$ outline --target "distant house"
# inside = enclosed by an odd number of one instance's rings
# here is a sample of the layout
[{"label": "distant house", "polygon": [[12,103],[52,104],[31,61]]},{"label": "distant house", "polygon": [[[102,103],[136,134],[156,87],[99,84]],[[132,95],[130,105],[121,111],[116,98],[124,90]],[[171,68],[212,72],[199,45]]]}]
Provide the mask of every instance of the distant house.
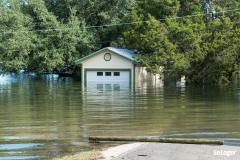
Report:
[{"label": "distant house", "polygon": [[82,85],[87,86],[93,84],[98,84],[102,83],[109,84],[114,84],[118,83],[123,84],[130,87],[140,83],[141,85],[145,82],[150,80],[154,80],[159,79],[159,75],[153,75],[147,72],[145,68],[137,64],[135,59],[135,55],[133,51],[126,49],[110,47],[106,47],[78,60],[78,63],[82,65]]}]

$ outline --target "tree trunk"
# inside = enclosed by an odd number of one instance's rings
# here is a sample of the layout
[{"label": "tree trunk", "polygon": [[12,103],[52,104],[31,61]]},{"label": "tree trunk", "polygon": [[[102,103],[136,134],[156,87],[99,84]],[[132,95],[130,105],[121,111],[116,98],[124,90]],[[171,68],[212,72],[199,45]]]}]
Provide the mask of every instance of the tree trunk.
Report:
[{"label": "tree trunk", "polygon": [[206,144],[219,145],[223,145],[224,143],[224,141],[222,140],[218,140],[200,139],[193,139],[175,138],[157,138],[145,137],[140,138],[136,137],[89,137],[89,141],[95,143],[101,141],[118,141],[135,142],[150,142],[167,143],[171,143],[188,144]]}]

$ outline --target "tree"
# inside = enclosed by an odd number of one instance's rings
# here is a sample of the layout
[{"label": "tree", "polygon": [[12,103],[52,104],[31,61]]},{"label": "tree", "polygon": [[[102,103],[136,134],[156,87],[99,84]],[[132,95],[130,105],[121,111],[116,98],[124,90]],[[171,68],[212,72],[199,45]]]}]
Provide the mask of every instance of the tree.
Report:
[{"label": "tree", "polygon": [[155,74],[159,73],[161,65],[162,66],[167,66],[169,61],[174,53],[176,48],[174,44],[171,43],[166,35],[167,31],[163,24],[161,23],[152,16],[148,16],[148,18],[146,22],[144,22],[140,23],[144,20],[142,15],[133,14],[132,19],[132,21],[136,22],[140,22],[128,28],[130,29],[123,33],[125,39],[125,43],[128,48],[136,49],[138,54],[137,58],[140,63],[146,66],[149,71]]},{"label": "tree", "polygon": [[156,0],[143,0],[139,1],[135,0],[108,0],[104,1],[100,0],[81,0],[83,1],[69,0],[0,0],[0,64],[3,71],[17,71],[24,69],[39,72],[52,71],[75,65],[76,60],[92,51],[103,47],[110,46],[115,42],[117,47],[126,47],[137,50],[137,60],[141,63],[146,66],[148,70],[155,74],[160,72],[160,66],[165,66],[165,71],[169,71],[176,75],[186,75],[188,83],[209,83],[230,82],[235,74],[239,73],[240,53],[239,47],[240,45],[240,30],[239,28],[240,12],[236,10],[240,5],[240,0]]},{"label": "tree", "polygon": [[218,11],[222,11],[231,10],[238,9],[240,5],[240,1],[238,0],[210,0],[210,1],[214,8]]},{"label": "tree", "polygon": [[[191,50],[196,57],[195,58],[191,56],[187,59],[190,65],[186,70],[187,82],[194,84],[224,84],[228,83],[233,80],[233,75],[239,71],[239,45],[239,29],[235,27],[234,23],[227,17],[220,17],[222,18],[214,19],[206,23],[206,27],[200,32],[203,34],[198,36],[200,37],[192,41],[194,45],[190,46],[198,45],[200,49],[199,51],[192,49]],[[195,41],[200,38],[200,41]]]},{"label": "tree", "polygon": [[31,21],[30,17],[27,16],[22,13],[19,1],[10,1],[9,3],[5,3],[1,5],[0,10],[0,62],[1,70],[5,72],[10,71],[14,72],[18,72],[19,70],[24,69],[26,68],[29,61],[29,54],[32,46],[32,42],[31,41],[33,37],[32,35],[26,33],[25,31],[29,30],[31,27]]},{"label": "tree", "polygon": [[[127,18],[131,12],[135,9],[136,5],[136,0],[120,0],[122,1],[114,0],[108,0],[104,1],[100,0],[84,0],[80,1],[70,0],[45,0],[46,5],[49,11],[53,12],[58,19],[62,21],[67,22],[71,15],[71,10],[76,10],[76,15],[80,21],[84,20],[86,26],[90,26],[91,31],[95,36],[96,43],[95,48],[101,48],[110,45],[112,41],[116,40],[122,31],[123,26],[114,25],[120,23],[125,22],[125,18]],[[104,27],[97,27],[102,25]],[[92,26],[97,26],[95,27],[91,27]]]},{"label": "tree", "polygon": [[[116,25],[118,24],[125,23],[130,15],[132,11],[134,11],[137,5],[136,4],[136,0],[120,0],[122,1],[116,0],[108,0],[104,1],[100,0],[92,0],[88,1],[78,1],[75,5],[76,10],[78,11],[77,14],[79,18],[85,17],[85,21],[88,26],[97,26],[91,28],[91,31],[95,34],[95,38],[99,44],[100,48],[108,46],[110,46],[112,41],[115,41],[119,36],[123,30],[124,27],[121,25]],[[102,26],[103,27],[98,27],[98,26]]]},{"label": "tree", "polygon": [[172,59],[173,63],[171,67],[173,73],[174,72],[178,75],[184,75],[188,77],[192,77],[192,70],[194,70],[196,65],[200,62],[202,62],[205,56],[204,52],[203,52],[201,47],[202,41],[202,33],[205,29],[205,27],[204,23],[200,23],[199,19],[198,22],[193,22],[192,18],[188,18],[188,19],[177,20],[171,19],[167,19],[166,22],[167,27],[168,31],[168,36],[172,43],[176,45],[176,52],[172,55]]},{"label": "tree", "polygon": [[28,65],[28,69],[31,70],[40,72],[53,70],[56,67],[62,66],[64,64],[63,57],[62,53],[60,49],[59,41],[61,37],[61,31],[57,30],[60,26],[60,24],[52,13],[48,12],[47,8],[45,6],[44,2],[41,0],[31,0],[27,2],[28,3],[24,6],[24,10],[27,15],[31,16],[31,17],[33,21],[33,30],[29,33],[35,35],[35,38],[32,40],[34,44],[34,46],[31,51],[29,57],[30,60]]},{"label": "tree", "polygon": [[142,1],[138,1],[139,9],[137,10],[141,11],[139,12],[145,15],[151,14],[153,16],[157,19],[164,18],[168,16],[173,16],[177,15],[177,14],[179,10],[180,5],[179,0],[140,0]]},{"label": "tree", "polygon": [[48,11],[52,12],[57,18],[59,20],[66,21],[64,22],[68,21],[69,17],[71,17],[72,8],[73,10],[74,8],[74,7],[77,2],[78,1],[72,0],[44,0],[46,8],[48,9]]},{"label": "tree", "polygon": [[233,74],[237,69],[239,64],[238,60],[240,48],[239,32],[239,28],[235,28],[233,22],[227,17],[222,17],[212,21],[207,24],[207,31],[208,31],[204,37],[205,44],[203,47],[204,51],[206,54],[204,61],[200,64],[201,68],[195,68],[196,72],[199,72],[198,76],[196,80],[205,82],[210,83],[229,83],[232,79]]},{"label": "tree", "polygon": [[56,16],[50,12],[48,10],[43,0],[31,0],[23,7],[26,14],[30,16],[33,20],[34,30],[30,33],[36,35],[33,40],[34,46],[29,56],[30,62],[29,60],[28,69],[39,72],[52,71],[56,69],[74,64],[74,61],[78,58],[85,52],[87,52],[89,48],[88,43],[90,43],[92,39],[92,35],[87,31],[86,26],[84,20],[80,21],[75,14],[76,12],[71,10],[71,12],[68,20],[64,23],[58,20]]},{"label": "tree", "polygon": [[195,14],[203,13],[203,11],[204,5],[203,0],[190,0],[192,1],[186,0],[179,0],[180,4],[180,8],[178,14],[180,16],[185,16]]},{"label": "tree", "polygon": [[79,20],[77,16],[75,11],[72,11],[69,18],[67,23],[63,24],[62,25],[62,29],[61,38],[59,44],[63,52],[64,64],[64,66],[74,65],[76,60],[89,53],[95,46],[94,34],[88,31],[87,28],[86,24],[84,20]]}]

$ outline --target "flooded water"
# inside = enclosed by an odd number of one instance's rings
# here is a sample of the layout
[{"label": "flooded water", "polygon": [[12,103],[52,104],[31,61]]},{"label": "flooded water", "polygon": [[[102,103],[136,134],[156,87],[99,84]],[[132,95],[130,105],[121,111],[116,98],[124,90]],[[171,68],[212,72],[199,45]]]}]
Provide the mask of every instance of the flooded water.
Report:
[{"label": "flooded water", "polygon": [[222,88],[212,87],[197,87],[193,88],[169,87],[139,87],[132,90],[121,84],[93,84],[90,88],[83,89],[79,80],[71,78],[59,78],[54,75],[50,75],[38,78],[33,75],[17,76],[0,76],[0,160],[21,159],[48,159],[59,156],[71,154],[96,147],[88,143],[88,136],[92,135],[105,136],[154,136],[173,137],[202,138],[225,139],[227,144],[236,145],[240,145],[240,87],[226,87]]}]

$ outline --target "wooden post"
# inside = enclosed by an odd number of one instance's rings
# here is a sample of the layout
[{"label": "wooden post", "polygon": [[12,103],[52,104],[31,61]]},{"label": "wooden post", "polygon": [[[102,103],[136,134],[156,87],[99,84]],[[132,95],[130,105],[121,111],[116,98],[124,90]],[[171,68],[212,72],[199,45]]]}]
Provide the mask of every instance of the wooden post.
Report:
[{"label": "wooden post", "polygon": [[200,139],[194,139],[176,138],[169,138],[145,137],[110,137],[89,137],[89,141],[92,142],[96,142],[94,143],[101,141],[118,141],[135,142],[150,142],[167,143],[171,143],[188,144],[204,144],[219,145],[223,145],[224,143],[224,141],[222,140],[218,140]]}]

